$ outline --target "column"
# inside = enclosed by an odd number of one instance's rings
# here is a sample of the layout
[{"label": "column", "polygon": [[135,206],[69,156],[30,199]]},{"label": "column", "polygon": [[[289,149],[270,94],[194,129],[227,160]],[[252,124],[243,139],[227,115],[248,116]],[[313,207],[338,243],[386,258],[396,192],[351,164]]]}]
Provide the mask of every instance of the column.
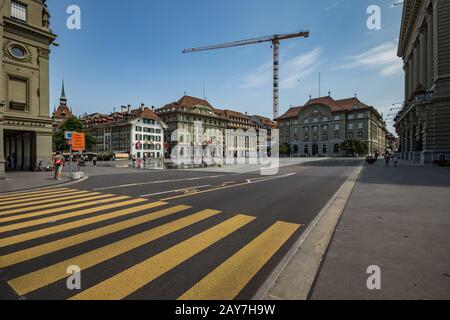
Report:
[{"label": "column", "polygon": [[409,93],[407,101],[413,98],[415,90],[414,85],[414,56],[415,55],[411,54],[408,59],[409,60],[408,67],[408,75]]},{"label": "column", "polygon": [[432,8],[431,11],[427,9],[427,17],[426,15],[427,23],[427,60],[426,58],[427,64],[427,83],[426,81],[427,87],[426,85],[427,90],[430,90],[433,85],[433,51],[434,53],[433,46],[433,21]]},{"label": "column", "polygon": [[23,135],[23,170],[31,170],[31,142],[30,133],[26,133],[28,134]]},{"label": "column", "polygon": [[427,28],[423,26],[420,30],[419,40],[420,56],[419,58],[420,60],[419,85],[419,86],[425,90],[427,90],[428,89],[427,84]]},{"label": "column", "polygon": [[23,166],[23,138],[20,134],[15,137],[16,141],[16,168],[17,170],[21,170]]},{"label": "column", "polygon": [[419,44],[417,41],[414,45],[414,50],[413,48],[414,54],[414,64],[413,75],[414,73],[413,92],[415,93],[419,86],[420,82],[420,51]]},{"label": "column", "polygon": [[3,127],[0,126],[0,180],[4,179],[5,177],[5,166],[4,149],[4,138]]},{"label": "column", "polygon": [[410,62],[409,61],[405,61],[404,65],[405,79],[405,93],[404,98],[405,96],[405,101],[408,101],[409,99],[410,92],[409,89],[410,84],[409,79],[409,66]]}]

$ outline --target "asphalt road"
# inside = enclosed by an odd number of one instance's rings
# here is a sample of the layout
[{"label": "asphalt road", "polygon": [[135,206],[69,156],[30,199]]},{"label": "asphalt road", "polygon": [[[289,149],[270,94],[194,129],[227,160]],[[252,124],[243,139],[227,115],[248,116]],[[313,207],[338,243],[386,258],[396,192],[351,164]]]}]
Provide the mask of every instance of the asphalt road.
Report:
[{"label": "asphalt road", "polygon": [[[361,162],[335,160],[282,167],[276,176],[260,176],[259,172],[238,174],[191,171],[169,171],[131,172],[127,174],[94,176],[85,182],[71,186],[66,190],[0,197],[0,298],[5,299],[162,299],[250,299],[313,219]],[[67,290],[67,270],[68,266],[81,266],[81,290]]]}]

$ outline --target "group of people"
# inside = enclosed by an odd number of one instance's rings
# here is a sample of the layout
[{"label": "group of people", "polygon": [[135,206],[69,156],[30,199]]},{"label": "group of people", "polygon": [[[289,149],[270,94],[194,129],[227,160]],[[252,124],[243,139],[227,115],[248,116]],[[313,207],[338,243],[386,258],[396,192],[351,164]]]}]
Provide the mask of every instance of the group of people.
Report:
[{"label": "group of people", "polygon": [[[53,162],[55,170],[55,179],[60,181],[62,176],[62,171],[65,164],[65,159],[61,152],[57,152],[53,160]],[[86,156],[81,156],[77,158],[77,162],[81,160],[84,161],[88,161],[88,157]],[[94,154],[94,156],[92,160],[94,167],[97,165],[97,158]]]},{"label": "group of people", "polygon": [[395,168],[396,167],[398,167],[399,156],[396,152],[391,154],[389,151],[386,151],[385,154],[385,160],[386,166],[388,166],[390,165],[390,161],[393,160]]}]

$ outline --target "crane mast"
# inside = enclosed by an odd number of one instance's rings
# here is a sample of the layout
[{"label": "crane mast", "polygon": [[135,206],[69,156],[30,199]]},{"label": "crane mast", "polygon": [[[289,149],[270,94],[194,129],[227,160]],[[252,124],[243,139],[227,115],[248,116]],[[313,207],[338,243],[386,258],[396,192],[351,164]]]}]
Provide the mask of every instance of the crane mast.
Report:
[{"label": "crane mast", "polygon": [[205,51],[235,47],[268,42],[272,42],[273,56],[273,115],[274,119],[278,117],[280,108],[279,106],[280,96],[280,90],[279,92],[280,84],[280,41],[294,38],[301,37],[308,38],[310,34],[309,31],[302,31],[302,32],[287,34],[275,35],[263,37],[237,41],[216,45],[207,46],[196,48],[192,48],[183,50],[182,53],[191,53]]}]

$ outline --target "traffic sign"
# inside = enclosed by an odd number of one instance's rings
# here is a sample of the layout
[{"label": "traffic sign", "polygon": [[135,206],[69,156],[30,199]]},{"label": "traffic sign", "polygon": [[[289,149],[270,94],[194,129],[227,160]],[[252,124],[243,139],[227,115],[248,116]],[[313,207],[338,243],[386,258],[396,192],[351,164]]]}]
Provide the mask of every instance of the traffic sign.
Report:
[{"label": "traffic sign", "polygon": [[72,140],[72,138],[73,132],[69,131],[65,131],[64,134],[64,138],[67,140]]},{"label": "traffic sign", "polygon": [[75,133],[75,131],[72,135],[72,150],[75,151],[84,151],[85,149],[85,137],[84,133]]}]

